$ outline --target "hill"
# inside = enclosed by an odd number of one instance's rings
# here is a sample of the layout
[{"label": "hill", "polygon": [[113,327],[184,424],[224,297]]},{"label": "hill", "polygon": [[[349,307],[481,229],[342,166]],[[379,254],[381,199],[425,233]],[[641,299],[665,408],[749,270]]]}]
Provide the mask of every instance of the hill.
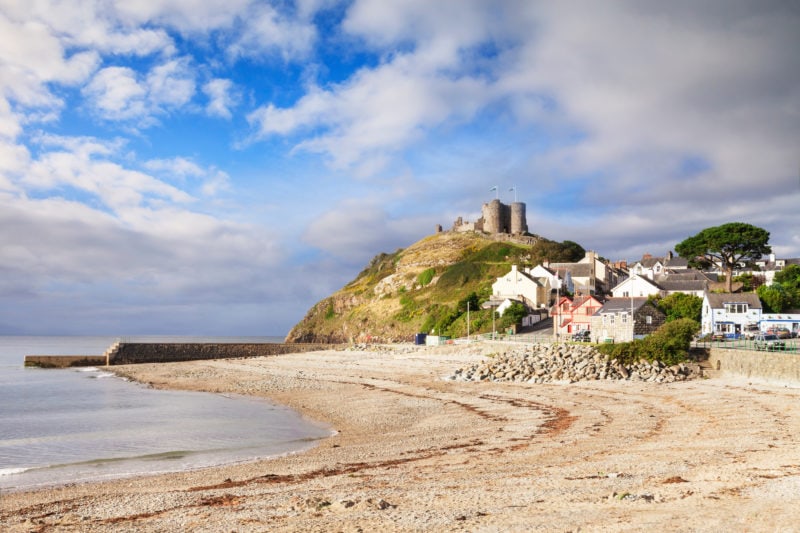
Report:
[{"label": "hill", "polygon": [[491,313],[478,307],[491,295],[491,285],[514,265],[529,266],[532,258],[531,238],[517,239],[506,236],[500,240],[496,237],[473,232],[462,233],[444,232],[427,237],[408,247],[390,254],[384,253],[377,255],[356,278],[337,292],[315,304],[287,336],[286,342],[387,342],[412,339],[415,333],[435,331],[441,335],[464,336],[467,330],[467,301],[470,302],[470,332],[492,331]]}]

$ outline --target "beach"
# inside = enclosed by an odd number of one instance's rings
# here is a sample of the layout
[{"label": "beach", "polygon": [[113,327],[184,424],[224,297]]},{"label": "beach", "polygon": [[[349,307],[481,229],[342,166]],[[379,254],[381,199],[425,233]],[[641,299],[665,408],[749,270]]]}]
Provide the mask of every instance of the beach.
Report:
[{"label": "beach", "polygon": [[307,452],[257,461],[184,472],[0,494],[0,529],[7,531],[454,531],[800,531],[800,388],[768,384],[742,378],[721,377],[664,384],[611,380],[547,384],[450,381],[444,378],[457,369],[504,350],[503,344],[483,343],[468,346],[418,347],[405,345],[302,353],[260,358],[117,366],[113,371],[154,387],[251,395],[270,399],[293,408],[313,420],[331,425],[338,433]]}]

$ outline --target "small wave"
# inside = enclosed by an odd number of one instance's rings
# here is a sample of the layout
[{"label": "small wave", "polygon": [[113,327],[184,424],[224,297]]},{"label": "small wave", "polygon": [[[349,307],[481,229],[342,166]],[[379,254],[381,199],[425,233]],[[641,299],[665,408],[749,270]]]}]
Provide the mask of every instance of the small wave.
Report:
[{"label": "small wave", "polygon": [[78,372],[95,372],[99,371],[98,367],[90,366],[86,367],[80,367],[75,370]]},{"label": "small wave", "polygon": [[0,468],[0,477],[5,476],[19,474],[35,469],[31,468],[17,467],[19,468]]}]

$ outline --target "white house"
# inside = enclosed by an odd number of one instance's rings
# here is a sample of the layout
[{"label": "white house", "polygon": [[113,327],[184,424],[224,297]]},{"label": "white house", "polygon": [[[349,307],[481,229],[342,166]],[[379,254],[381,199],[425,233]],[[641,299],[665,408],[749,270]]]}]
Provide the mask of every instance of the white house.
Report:
[{"label": "white house", "polygon": [[540,264],[531,269],[526,269],[525,272],[534,279],[539,278],[544,278],[548,279],[552,291],[557,289],[563,292],[565,289],[571,293],[572,282],[571,277],[568,271],[565,271],[565,276],[560,276],[560,274],[557,270],[548,268]]},{"label": "white house", "polygon": [[612,296],[616,298],[625,297],[646,297],[652,295],[657,295],[661,294],[661,289],[658,285],[648,278],[633,274],[632,276],[622,281],[612,289]]},{"label": "white house", "polygon": [[760,323],[762,316],[762,305],[756,293],[705,293],[702,310],[701,329],[701,334],[720,334],[730,338],[737,338],[743,333],[745,326]]},{"label": "white house", "polygon": [[646,277],[652,279],[670,270],[675,271],[685,270],[688,266],[688,260],[675,256],[671,250],[663,257],[654,257],[649,254],[646,254],[630,268],[631,275],[635,274],[639,276]]},{"label": "white house", "polygon": [[515,300],[523,303],[530,309],[537,309],[548,305],[551,288],[549,279],[545,277],[539,277],[535,278],[528,273],[519,271],[516,265],[512,265],[511,271],[499,278],[492,286],[492,295],[491,299],[494,301],[501,301],[506,299]]}]

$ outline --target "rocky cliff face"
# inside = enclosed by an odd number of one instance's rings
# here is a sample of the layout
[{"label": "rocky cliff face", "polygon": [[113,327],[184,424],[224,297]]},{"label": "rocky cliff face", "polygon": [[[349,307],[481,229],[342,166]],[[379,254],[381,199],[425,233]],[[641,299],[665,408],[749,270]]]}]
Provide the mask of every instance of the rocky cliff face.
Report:
[{"label": "rocky cliff face", "polygon": [[530,259],[530,235],[523,240],[472,233],[444,232],[427,237],[408,247],[389,254],[384,253],[376,256],[358,276],[339,291],[315,304],[287,336],[286,342],[380,342],[409,341],[429,323],[434,313],[455,312],[458,301],[472,292],[488,296],[492,282],[510,269],[511,264],[525,265]]}]

